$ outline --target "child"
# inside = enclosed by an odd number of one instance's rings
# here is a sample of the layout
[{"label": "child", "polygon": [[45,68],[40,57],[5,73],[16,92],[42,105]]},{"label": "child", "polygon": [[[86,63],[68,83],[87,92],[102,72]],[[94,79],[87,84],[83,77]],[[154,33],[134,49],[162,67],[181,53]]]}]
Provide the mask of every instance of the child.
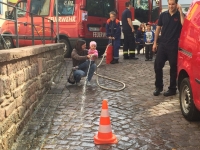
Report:
[{"label": "child", "polygon": [[[73,67],[72,69],[75,70],[82,70],[87,72],[89,70],[86,70],[90,67],[88,66],[91,65],[95,63],[95,61],[98,57],[98,51],[96,50],[97,44],[95,41],[91,41],[90,44],[90,49],[88,51],[88,55],[90,55],[90,60],[88,60],[78,66]],[[88,79],[88,82],[90,82],[89,80],[91,79]],[[87,83],[89,84],[91,83]]]},{"label": "child", "polygon": [[136,29],[136,44],[137,54],[140,54],[140,50],[143,49],[144,45],[143,47],[144,43],[143,45],[144,41],[143,42],[144,35],[144,31],[145,33],[144,28],[144,24],[143,23],[139,26],[141,27],[138,27],[137,31]]},{"label": "child", "polygon": [[147,30],[144,35],[145,49],[145,54],[146,60],[144,61],[150,61],[148,60],[152,61],[153,57],[153,53],[152,48],[154,40],[154,33],[151,29],[151,25],[149,24],[147,24]]}]

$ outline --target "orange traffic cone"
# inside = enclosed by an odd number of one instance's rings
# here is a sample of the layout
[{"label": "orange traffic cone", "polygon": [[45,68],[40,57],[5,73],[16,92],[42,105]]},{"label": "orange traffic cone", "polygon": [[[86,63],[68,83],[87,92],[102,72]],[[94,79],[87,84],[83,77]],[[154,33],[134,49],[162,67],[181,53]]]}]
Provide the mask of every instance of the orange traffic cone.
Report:
[{"label": "orange traffic cone", "polygon": [[94,136],[94,143],[97,144],[114,144],[118,142],[116,137],[112,132],[110,119],[109,115],[108,108],[107,100],[103,100],[102,104],[102,108],[100,120],[100,124],[98,134]]}]

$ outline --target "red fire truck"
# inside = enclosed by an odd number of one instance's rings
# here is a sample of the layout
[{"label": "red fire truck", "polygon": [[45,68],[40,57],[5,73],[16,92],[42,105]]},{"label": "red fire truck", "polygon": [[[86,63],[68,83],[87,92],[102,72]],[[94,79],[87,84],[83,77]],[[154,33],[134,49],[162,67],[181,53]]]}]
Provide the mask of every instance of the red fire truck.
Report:
[{"label": "red fire truck", "polygon": [[[32,38],[31,21],[30,12],[35,14],[33,18],[34,28],[34,44],[42,44],[41,37],[43,32],[42,23],[42,18],[38,16],[44,16],[49,19],[53,20],[54,24],[54,30],[56,34],[56,22],[58,21],[59,25],[59,35],[60,42],[65,43],[66,56],[70,56],[71,51],[74,47],[75,43],[77,39],[82,39],[86,40],[87,44],[92,40],[94,40],[98,43],[97,48],[102,55],[108,42],[106,37],[105,30],[106,21],[109,16],[109,12],[115,10],[118,12],[118,16],[120,17],[122,12],[125,8],[125,4],[126,0],[58,0],[58,20],[56,16],[56,0],[19,0],[16,6],[22,9],[17,11],[18,22],[20,22],[17,27],[19,36],[19,46],[27,46],[32,45]],[[140,6],[135,7],[135,18],[142,22],[155,21],[158,17],[161,7],[154,7],[154,0],[141,0]],[[2,26],[2,33],[8,35],[15,35],[15,29],[14,22],[7,20]],[[9,48],[12,48],[16,46],[16,41],[13,37],[4,35],[4,38]],[[51,33],[50,29],[45,29],[45,43],[52,43]],[[6,12],[6,19],[14,19],[14,11],[10,12]],[[45,19],[45,26],[50,26],[50,22]],[[57,36],[55,33],[53,42],[57,42]]]}]

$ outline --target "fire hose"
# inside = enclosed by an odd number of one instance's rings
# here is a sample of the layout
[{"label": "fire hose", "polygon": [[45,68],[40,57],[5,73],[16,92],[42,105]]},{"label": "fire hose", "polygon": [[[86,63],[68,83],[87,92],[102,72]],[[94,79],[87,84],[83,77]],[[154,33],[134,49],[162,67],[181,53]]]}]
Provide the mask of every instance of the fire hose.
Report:
[{"label": "fire hose", "polygon": [[[98,86],[103,89],[111,91],[117,91],[115,92],[120,91],[124,89],[125,89],[126,86],[125,83],[116,79],[111,78],[103,75],[98,74],[97,71],[97,70],[101,65],[106,55],[106,53],[108,49],[108,47],[112,44],[108,44],[108,46],[107,46],[102,58],[100,62],[97,66],[97,68],[95,74],[96,75],[97,75],[96,81]],[[99,81],[99,77],[113,81],[121,84],[123,86],[120,88],[116,89],[112,88],[108,88],[104,86],[100,85]],[[89,67],[87,72],[86,81],[88,77],[88,73],[90,69],[91,61],[90,62]]]}]

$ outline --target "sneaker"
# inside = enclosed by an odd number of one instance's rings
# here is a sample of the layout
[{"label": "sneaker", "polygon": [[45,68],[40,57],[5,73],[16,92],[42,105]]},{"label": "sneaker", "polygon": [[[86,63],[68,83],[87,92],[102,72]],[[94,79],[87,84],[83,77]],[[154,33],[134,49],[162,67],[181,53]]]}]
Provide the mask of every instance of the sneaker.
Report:
[{"label": "sneaker", "polygon": [[87,86],[91,86],[91,82],[89,81],[87,81]]},{"label": "sneaker", "polygon": [[164,93],[163,95],[167,97],[170,96],[176,95],[176,90],[169,90],[165,92]]},{"label": "sneaker", "polygon": [[83,85],[79,82],[75,84],[78,86],[80,86]]}]

